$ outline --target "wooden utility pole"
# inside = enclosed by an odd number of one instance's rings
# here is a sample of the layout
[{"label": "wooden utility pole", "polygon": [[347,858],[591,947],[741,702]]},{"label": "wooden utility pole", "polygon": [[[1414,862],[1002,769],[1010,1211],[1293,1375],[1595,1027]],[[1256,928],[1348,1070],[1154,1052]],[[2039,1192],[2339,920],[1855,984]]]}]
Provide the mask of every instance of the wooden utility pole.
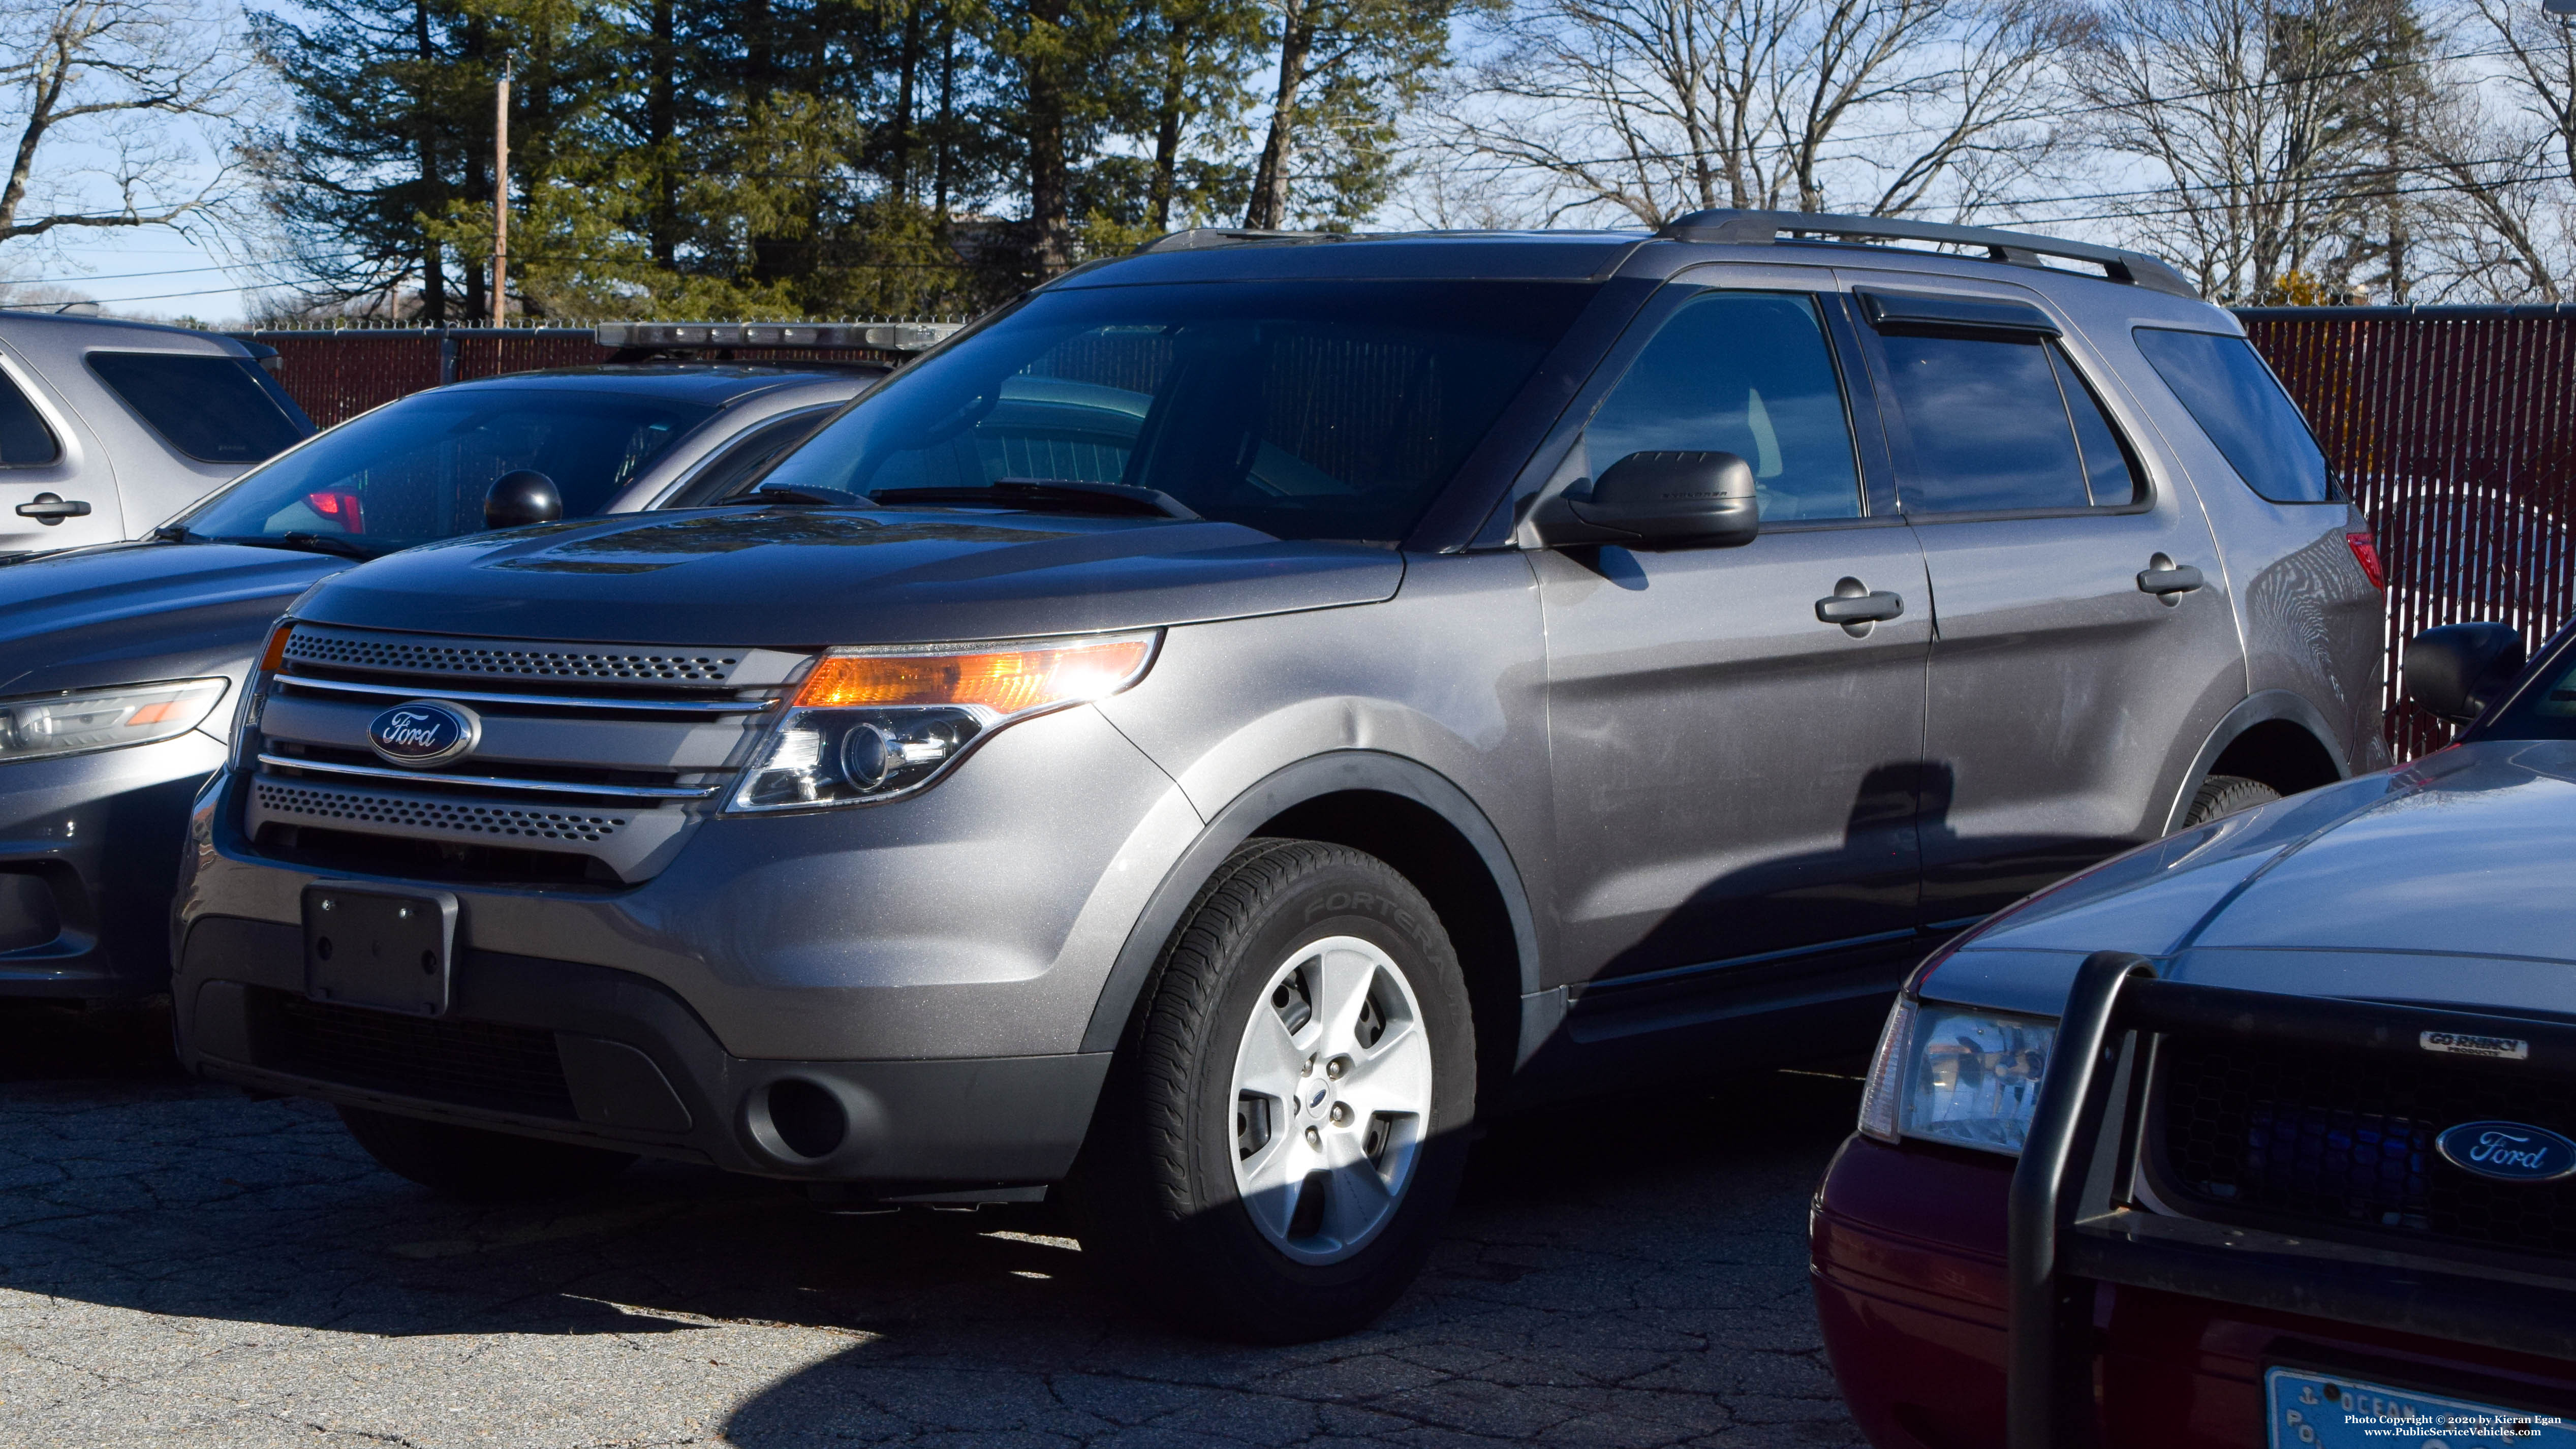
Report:
[{"label": "wooden utility pole", "polygon": [[505,323],[507,314],[506,277],[507,258],[509,147],[509,99],[512,77],[511,62],[506,59],[496,92],[495,211],[495,228],[492,263],[492,319],[496,326]]}]

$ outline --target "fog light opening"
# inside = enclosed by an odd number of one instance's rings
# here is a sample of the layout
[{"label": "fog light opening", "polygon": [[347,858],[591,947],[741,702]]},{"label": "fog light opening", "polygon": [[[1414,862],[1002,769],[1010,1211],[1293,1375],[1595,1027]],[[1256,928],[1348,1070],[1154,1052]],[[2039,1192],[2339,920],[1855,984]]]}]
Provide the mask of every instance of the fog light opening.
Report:
[{"label": "fog light opening", "polygon": [[765,1089],[765,1106],[773,1132],[788,1150],[809,1160],[827,1157],[840,1148],[849,1133],[848,1114],[836,1095],[814,1082],[787,1077],[771,1084]]}]

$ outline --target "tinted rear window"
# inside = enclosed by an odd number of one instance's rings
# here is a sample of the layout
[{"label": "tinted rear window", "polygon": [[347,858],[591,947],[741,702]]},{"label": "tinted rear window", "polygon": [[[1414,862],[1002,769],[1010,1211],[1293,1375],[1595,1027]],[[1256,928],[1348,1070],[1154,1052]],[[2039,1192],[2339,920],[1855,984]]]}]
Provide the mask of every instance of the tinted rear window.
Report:
[{"label": "tinted rear window", "polygon": [[2129,449],[2089,385],[2055,341],[2041,337],[1880,326],[1893,401],[1902,504],[1910,514],[2049,512],[2132,504],[2140,491]]},{"label": "tinted rear window", "polygon": [[2090,506],[2085,470],[2047,345],[2041,338],[1895,334],[1882,337],[1892,385],[1911,455],[1901,472],[1901,495],[1906,511],[1927,513],[2060,510]]},{"label": "tinted rear window", "polygon": [[304,437],[305,431],[262,385],[251,362],[237,358],[190,354],[94,351],[88,354],[89,367],[112,391],[180,453],[200,461],[244,464],[266,460]]},{"label": "tinted rear window", "polygon": [[42,417],[13,381],[0,373],[0,467],[51,464],[60,457],[59,444]]},{"label": "tinted rear window", "polygon": [[1278,537],[1392,543],[1402,540],[1596,291],[1571,283],[1303,281],[1149,285],[1049,291],[948,351],[895,375],[768,474],[770,486],[816,485],[865,494],[880,490],[980,488],[1002,480],[1119,483],[1163,491],[1206,518],[1245,524]]},{"label": "tinted rear window", "polygon": [[2253,349],[2244,338],[2141,327],[2133,333],[2141,351],[2239,475],[2260,496],[2280,504],[2341,501],[2327,461],[2297,409]]}]

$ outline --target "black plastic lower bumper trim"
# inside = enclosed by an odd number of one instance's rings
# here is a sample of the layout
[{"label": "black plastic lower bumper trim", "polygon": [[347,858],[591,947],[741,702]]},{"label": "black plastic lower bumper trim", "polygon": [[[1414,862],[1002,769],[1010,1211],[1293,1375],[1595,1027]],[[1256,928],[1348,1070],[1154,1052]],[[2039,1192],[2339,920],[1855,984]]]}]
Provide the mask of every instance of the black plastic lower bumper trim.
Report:
[{"label": "black plastic lower bumper trim", "polygon": [[[213,916],[197,922],[188,937],[172,999],[181,1062],[200,1073],[250,1087],[555,1139],[711,1163],[729,1170],[787,1179],[884,1185],[904,1192],[1056,1182],[1071,1168],[1107,1070],[1108,1054],[872,1061],[778,1060],[733,1057],[682,999],[658,982],[614,968],[473,950],[460,953],[447,1018],[399,1020],[411,1062],[373,1061],[358,1067],[278,1032],[278,1016],[302,1007],[302,933],[293,925]],[[456,1070],[505,1047],[524,1082],[517,1098],[462,1090]],[[546,1068],[560,1067],[561,1094],[547,1092]]]}]

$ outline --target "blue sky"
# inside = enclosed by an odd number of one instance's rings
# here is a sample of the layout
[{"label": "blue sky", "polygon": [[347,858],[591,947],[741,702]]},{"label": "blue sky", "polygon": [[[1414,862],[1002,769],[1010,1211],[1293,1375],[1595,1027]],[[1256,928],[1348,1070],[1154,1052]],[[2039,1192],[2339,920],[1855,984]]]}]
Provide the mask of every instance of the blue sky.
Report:
[{"label": "blue sky", "polygon": [[19,243],[0,250],[0,281],[16,289],[58,288],[98,299],[116,315],[164,317],[192,316],[213,323],[238,322],[247,316],[252,303],[214,254],[167,227],[83,230],[51,252]]}]

